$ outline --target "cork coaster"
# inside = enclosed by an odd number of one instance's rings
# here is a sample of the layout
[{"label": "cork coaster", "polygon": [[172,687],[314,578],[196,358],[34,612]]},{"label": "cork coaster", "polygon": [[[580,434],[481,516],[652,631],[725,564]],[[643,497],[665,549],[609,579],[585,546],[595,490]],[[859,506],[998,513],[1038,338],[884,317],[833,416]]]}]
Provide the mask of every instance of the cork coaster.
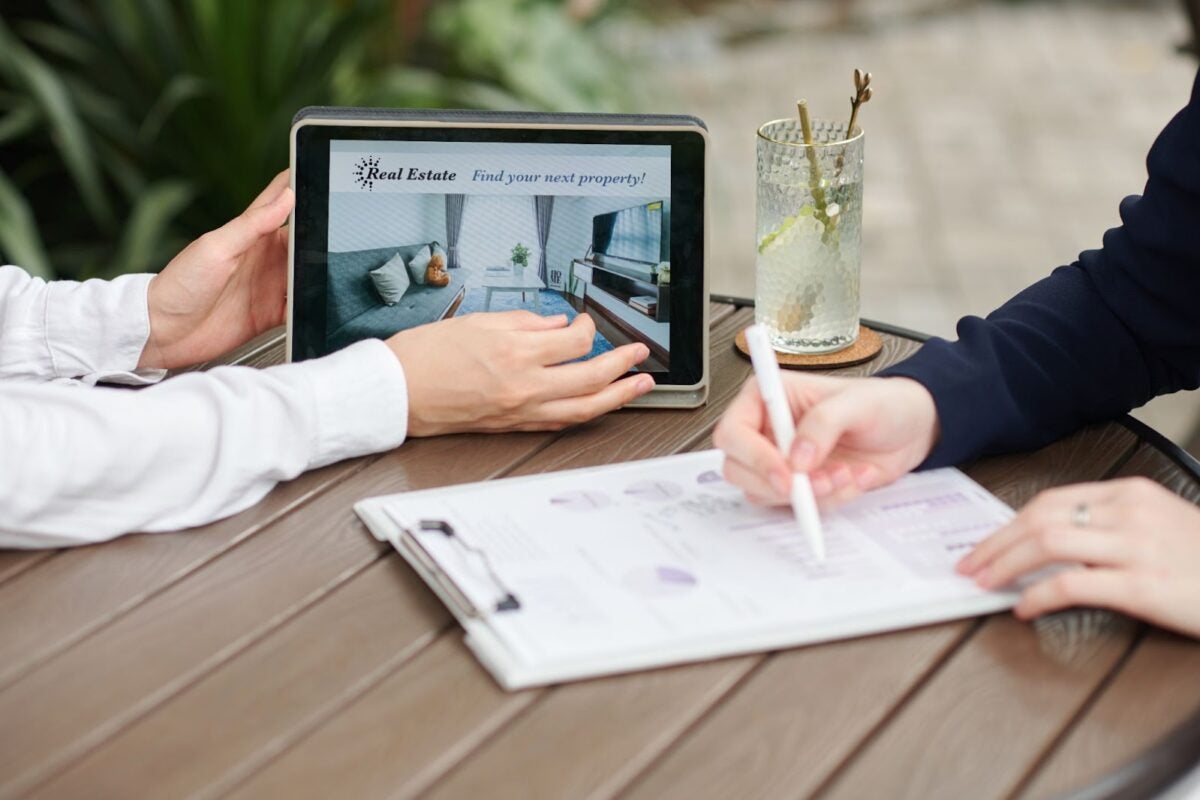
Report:
[{"label": "cork coaster", "polygon": [[[854,344],[845,349],[835,352],[813,355],[801,355],[775,352],[780,366],[787,368],[815,370],[852,366],[866,362],[876,357],[881,351],[883,344],[882,337],[875,331],[860,324],[858,336]],[[735,339],[735,347],[742,356],[750,358],[744,330],[737,333]]]}]

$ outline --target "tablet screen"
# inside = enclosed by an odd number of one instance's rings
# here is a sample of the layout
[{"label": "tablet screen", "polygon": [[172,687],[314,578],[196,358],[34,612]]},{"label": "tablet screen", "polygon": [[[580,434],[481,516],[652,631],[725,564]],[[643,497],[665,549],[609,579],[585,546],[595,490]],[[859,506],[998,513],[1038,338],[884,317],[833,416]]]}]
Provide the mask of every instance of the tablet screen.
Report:
[{"label": "tablet screen", "polygon": [[597,145],[581,144],[333,140],[329,144],[327,346],[332,350],[366,337],[385,338],[398,330],[468,313],[523,310],[543,315],[564,315],[571,319],[587,309],[598,327],[590,357],[630,342],[646,343],[652,354],[642,367],[652,372],[670,369],[670,308],[660,295],[669,292],[671,147],[662,145]]},{"label": "tablet screen", "polygon": [[299,124],[295,141],[296,212],[294,225],[291,354],[296,360],[322,355],[366,338],[386,339],[398,331],[473,313],[521,310],[546,316],[588,314],[597,328],[587,359],[632,342],[645,343],[651,355],[637,368],[652,374],[660,385],[689,386],[702,379],[705,310],[703,240],[703,135],[690,130],[580,129],[355,124]]}]

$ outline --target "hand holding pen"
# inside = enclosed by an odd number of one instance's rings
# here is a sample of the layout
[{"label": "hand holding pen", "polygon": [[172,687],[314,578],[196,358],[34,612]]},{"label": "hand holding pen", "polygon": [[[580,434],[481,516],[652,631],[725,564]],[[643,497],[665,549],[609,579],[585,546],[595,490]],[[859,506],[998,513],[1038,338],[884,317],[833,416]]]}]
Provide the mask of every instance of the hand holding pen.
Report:
[{"label": "hand holding pen", "polygon": [[758,380],[749,379],[716,428],[713,441],[725,454],[725,478],[744,490],[750,501],[765,505],[789,505],[793,472],[806,472],[820,506],[837,506],[872,488],[889,483],[917,467],[929,453],[938,435],[937,410],[926,388],[907,378],[840,378],[788,370],[781,378],[788,408],[797,421],[790,451],[782,453],[772,431]]}]

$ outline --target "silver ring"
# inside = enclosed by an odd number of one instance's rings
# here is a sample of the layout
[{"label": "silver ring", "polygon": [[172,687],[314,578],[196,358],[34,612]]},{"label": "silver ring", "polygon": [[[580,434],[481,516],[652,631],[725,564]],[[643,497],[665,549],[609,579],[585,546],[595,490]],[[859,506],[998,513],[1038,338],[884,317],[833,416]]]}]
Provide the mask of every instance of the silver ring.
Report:
[{"label": "silver ring", "polygon": [[1080,528],[1087,527],[1091,519],[1090,510],[1087,503],[1081,502],[1074,507],[1071,514],[1070,520],[1073,525]]}]

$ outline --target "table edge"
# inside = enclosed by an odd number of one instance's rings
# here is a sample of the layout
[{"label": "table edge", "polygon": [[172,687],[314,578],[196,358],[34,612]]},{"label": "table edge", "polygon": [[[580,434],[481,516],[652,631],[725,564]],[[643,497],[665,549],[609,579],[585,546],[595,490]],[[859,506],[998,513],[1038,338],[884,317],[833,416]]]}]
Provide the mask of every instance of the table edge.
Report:
[{"label": "table edge", "polygon": [[1125,415],[1114,420],[1138,436],[1140,441],[1151,445],[1159,452],[1166,456],[1181,469],[1190,474],[1193,479],[1200,483],[1200,461],[1181,446],[1171,440],[1148,424],[1129,415]]}]

